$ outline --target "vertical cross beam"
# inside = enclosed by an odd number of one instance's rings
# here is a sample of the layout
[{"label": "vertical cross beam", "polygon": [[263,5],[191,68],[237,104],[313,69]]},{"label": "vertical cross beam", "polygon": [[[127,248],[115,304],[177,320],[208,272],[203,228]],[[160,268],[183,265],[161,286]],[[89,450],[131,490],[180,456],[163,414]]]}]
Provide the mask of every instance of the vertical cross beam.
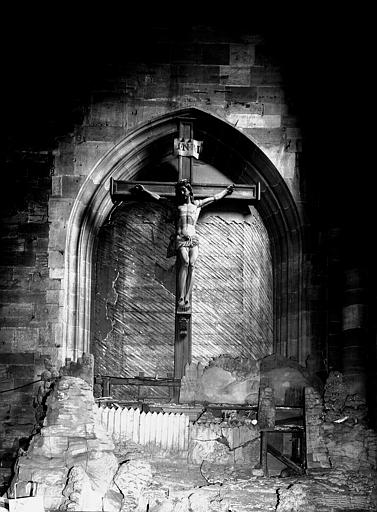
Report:
[{"label": "vertical cross beam", "polygon": [[[192,156],[184,156],[184,151],[178,151],[178,179],[192,179]],[[193,119],[189,118],[179,118],[179,127],[178,131],[179,141],[182,141],[183,144],[193,140]]]},{"label": "vertical cross beam", "polygon": [[[181,379],[184,374],[186,364],[191,363],[192,355],[192,322],[190,313],[182,313],[178,312],[176,307],[175,320],[175,333],[174,356],[174,378]],[[189,118],[179,118],[178,137],[178,146],[176,147],[178,162],[178,179],[192,179],[192,156],[187,156],[191,153],[188,150],[189,144],[192,144],[194,132],[193,125],[194,120]],[[177,257],[176,266],[176,290],[178,290],[178,278],[180,262]],[[175,397],[175,401],[178,401],[178,390],[176,390]]]}]

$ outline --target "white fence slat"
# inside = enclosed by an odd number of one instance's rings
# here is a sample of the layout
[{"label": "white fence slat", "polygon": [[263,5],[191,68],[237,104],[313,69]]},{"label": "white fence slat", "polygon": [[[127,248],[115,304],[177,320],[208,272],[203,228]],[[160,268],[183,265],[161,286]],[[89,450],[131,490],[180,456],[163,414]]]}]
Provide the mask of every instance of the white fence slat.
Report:
[{"label": "white fence slat", "polygon": [[162,445],[162,439],[163,415],[164,417],[163,413],[159,413],[157,414],[156,423],[156,444],[161,447]]},{"label": "white fence slat", "polygon": [[184,434],[183,439],[183,444],[180,446],[183,446],[183,450],[187,451],[189,446],[189,432],[190,434],[189,427],[190,429],[189,421],[189,417],[183,414],[182,415],[182,422]]},{"label": "white fence slat", "polygon": [[108,422],[108,417],[110,409],[107,405],[106,407],[103,408],[102,417],[102,422],[105,429],[107,432]]},{"label": "white fence slat", "polygon": [[135,409],[134,411],[133,420],[133,435],[132,440],[137,443],[139,443],[140,435],[139,437],[140,427],[140,411],[139,409]]},{"label": "white fence slat", "polygon": [[150,420],[151,424],[150,435],[150,443],[153,444],[157,444],[157,440],[156,442],[157,436],[157,418],[158,414],[157,412],[153,412],[151,415]]},{"label": "white fence slat", "polygon": [[134,424],[134,410],[135,409],[131,408],[129,410],[128,408],[127,421],[127,440],[131,441],[133,440]]},{"label": "white fence slat", "polygon": [[176,434],[174,442],[175,443],[174,448],[177,453],[180,449],[180,443],[181,429],[182,431],[181,424],[181,414],[176,414]]},{"label": "white fence slat", "polygon": [[152,415],[149,411],[145,416],[145,431],[144,444],[150,444],[151,440],[151,429],[153,429],[152,422]]},{"label": "white fence slat", "polygon": [[133,440],[134,424],[134,409],[132,408],[128,410],[128,420],[129,430],[127,429],[128,430],[127,439],[131,441]]},{"label": "white fence slat", "polygon": [[170,414],[169,413],[167,424],[167,436],[166,447],[167,449],[171,449],[173,445],[174,425],[174,413]]},{"label": "white fence slat", "polygon": [[179,414],[177,414],[179,413],[173,414],[171,419],[172,425],[172,434],[171,449],[175,451],[178,451],[178,447],[179,429]]},{"label": "white fence slat", "polygon": [[178,431],[177,440],[177,451],[180,451],[184,449],[185,441],[184,437],[185,435],[185,415],[179,413],[179,417],[177,419],[177,427]]},{"label": "white fence slat", "polygon": [[127,438],[129,428],[128,415],[128,409],[126,408],[122,408],[124,409],[121,409],[120,421],[121,429],[121,439],[125,441]]},{"label": "white fence slat", "polygon": [[144,412],[141,412],[139,419],[139,443],[143,445],[145,444],[145,425],[146,427],[145,420],[145,416],[146,416]]},{"label": "white fence slat", "polygon": [[189,428],[188,439],[192,440],[197,439],[198,435],[198,427],[196,424],[192,424],[188,426],[190,427]]},{"label": "white fence slat", "polygon": [[114,437],[119,440],[121,437],[122,432],[121,425],[121,416],[122,410],[121,408],[117,408],[114,414]]},{"label": "white fence slat", "polygon": [[168,428],[169,414],[166,414],[166,413],[162,415],[162,425],[161,442],[161,446],[164,450],[165,449],[167,448]]}]

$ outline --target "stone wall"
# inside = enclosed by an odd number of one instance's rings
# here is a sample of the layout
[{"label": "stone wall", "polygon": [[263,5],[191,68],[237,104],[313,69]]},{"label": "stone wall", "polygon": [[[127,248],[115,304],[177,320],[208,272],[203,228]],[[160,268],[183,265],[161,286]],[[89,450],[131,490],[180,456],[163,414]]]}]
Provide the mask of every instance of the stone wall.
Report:
[{"label": "stone wall", "polygon": [[352,385],[348,385],[343,379],[343,375],[339,372],[332,372],[327,380],[324,394],[323,396],[312,388],[308,387],[305,391],[307,463],[308,470],[314,470],[320,468],[327,468],[357,471],[368,475],[375,474],[377,467],[377,436],[374,430],[370,429],[366,421],[366,414],[365,399],[352,393]]},{"label": "stone wall", "polygon": [[5,161],[4,182],[1,192],[0,209],[0,300],[1,304],[0,321],[0,389],[1,443],[0,454],[2,459],[0,481],[0,487],[9,477],[14,457],[22,443],[31,435],[35,422],[35,412],[33,404],[38,385],[32,383],[40,379],[41,372],[45,369],[44,359],[57,360],[59,336],[56,332],[59,316],[60,280],[50,279],[48,266],[49,222],[48,202],[51,191],[51,172],[53,165],[52,150],[24,148],[18,148],[8,154]]},{"label": "stone wall", "polygon": [[54,340],[59,338],[56,328],[59,317],[60,281],[51,279],[49,273],[49,257],[55,257],[48,252],[50,223],[49,200],[51,192],[51,175],[53,167],[53,152],[28,150],[11,153],[7,162],[6,169],[7,176],[2,194],[1,207],[1,245],[0,260],[1,278],[0,289],[2,306],[0,319],[1,323],[1,351],[6,352],[41,352],[56,357],[57,352]]}]

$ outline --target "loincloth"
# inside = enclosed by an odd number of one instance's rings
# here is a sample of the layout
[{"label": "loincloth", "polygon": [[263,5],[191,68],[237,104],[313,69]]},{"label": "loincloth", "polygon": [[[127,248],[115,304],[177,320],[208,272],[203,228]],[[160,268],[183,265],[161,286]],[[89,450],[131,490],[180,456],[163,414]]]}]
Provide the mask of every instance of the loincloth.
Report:
[{"label": "loincloth", "polygon": [[183,235],[171,235],[169,245],[167,251],[167,257],[171,257],[177,254],[177,252],[180,248],[184,247],[189,249],[195,247],[199,247],[199,236],[195,234],[191,236]]}]

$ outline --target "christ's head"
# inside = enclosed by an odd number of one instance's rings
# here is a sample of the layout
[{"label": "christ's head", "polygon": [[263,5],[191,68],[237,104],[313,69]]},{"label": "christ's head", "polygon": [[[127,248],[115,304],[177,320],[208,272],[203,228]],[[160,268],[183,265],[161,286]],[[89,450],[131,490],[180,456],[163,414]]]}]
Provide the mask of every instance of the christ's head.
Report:
[{"label": "christ's head", "polygon": [[193,199],[193,192],[191,184],[189,180],[187,179],[182,179],[177,182],[176,187],[176,198],[179,203],[186,202],[188,198],[189,200]]}]

